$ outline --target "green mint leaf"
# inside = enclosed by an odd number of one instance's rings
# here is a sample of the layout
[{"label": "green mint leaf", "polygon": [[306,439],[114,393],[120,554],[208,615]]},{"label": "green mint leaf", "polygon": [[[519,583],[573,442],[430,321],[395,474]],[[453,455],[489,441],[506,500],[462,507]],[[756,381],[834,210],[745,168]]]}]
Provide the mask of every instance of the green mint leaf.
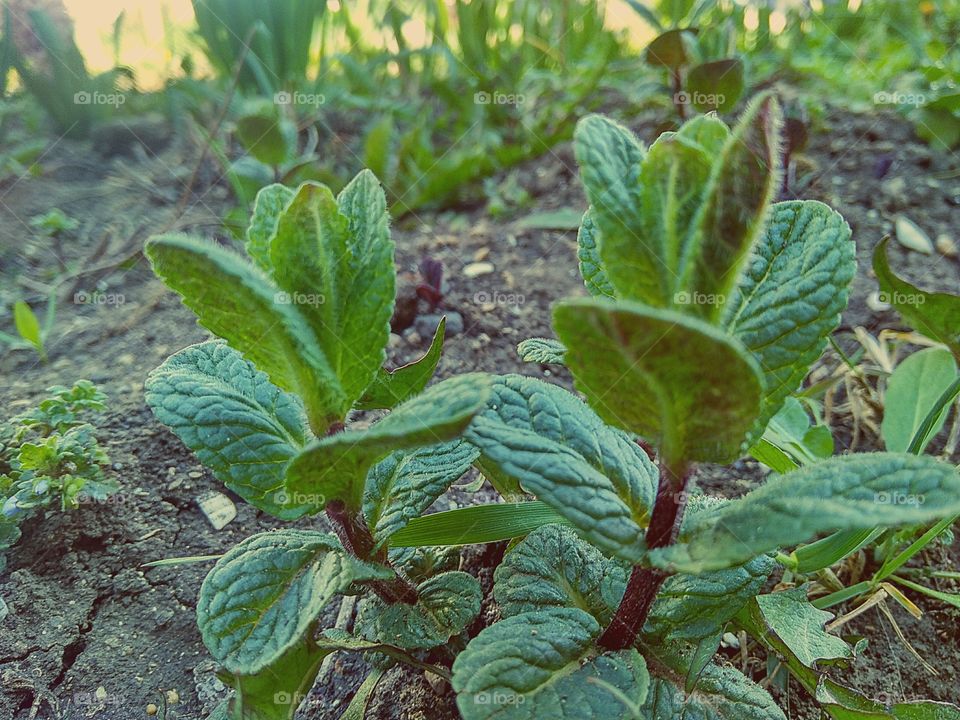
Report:
[{"label": "green mint leaf", "polygon": [[481,450],[480,466],[486,475],[508,479],[536,496],[575,526],[583,537],[605,551],[632,562],[638,561],[646,551],[643,536],[656,493],[658,472],[643,450],[623,432],[607,426],[580,400],[561,388],[532,378],[510,375],[495,379],[490,406],[474,420],[464,437]]},{"label": "green mint leaf", "polygon": [[886,247],[888,240],[883,240],[876,247],[873,257],[873,267],[882,293],[881,298],[892,305],[911,326],[922,334],[946,345],[960,362],[960,297],[946,293],[934,293],[923,291],[894,274],[890,268],[886,254]]},{"label": "green mint leaf", "polygon": [[[232,674],[226,682],[235,689],[236,695],[228,701],[222,717],[226,720],[233,718],[255,718],[259,720],[292,720],[298,707],[314,683],[322,660],[331,650],[317,648],[305,637],[287,650],[268,666],[252,674]],[[218,716],[214,714],[206,720],[215,720]]]},{"label": "green mint leaf", "polygon": [[477,449],[462,439],[421,448],[408,452],[400,451],[392,454],[372,467],[367,475],[364,496],[364,515],[378,547],[386,543],[391,535],[406,526],[412,519],[420,516],[442,494],[468,470],[480,454]]},{"label": "green mint leaf", "polygon": [[247,675],[256,673],[275,662],[305,636],[323,608],[335,594],[345,592],[353,583],[394,577],[391,570],[360,561],[345,553],[335,536],[314,531],[286,529],[252,536],[236,546],[222,557],[203,581],[197,607],[197,618],[203,641],[215,659],[231,672]]},{"label": "green mint leaf", "polygon": [[[763,227],[769,205],[780,184],[780,160],[779,137],[782,118],[778,103],[770,94],[753,101],[733,129],[712,169],[711,177],[703,196],[703,202],[680,264],[683,290],[725,299],[738,280],[742,266]],[[711,318],[717,318],[723,310],[723,303],[692,304],[691,309]]]},{"label": "green mint leaf", "polygon": [[431,648],[446,643],[451,636],[459,634],[479,614],[482,594],[479,582],[472,576],[463,572],[456,571],[439,574],[417,585],[419,598],[415,604],[397,603],[387,605],[378,597],[369,598],[362,607],[357,620],[358,629],[365,638],[396,646],[406,650]]},{"label": "green mint leaf", "polygon": [[639,434],[654,443],[665,457],[683,457],[699,461],[727,462],[736,459],[748,431],[757,416],[762,388],[760,373],[751,355],[732,337],[701,321],[672,311],[655,309],[636,303],[587,299],[566,301],[554,307],[554,328],[568,349],[564,360],[592,408],[607,422]]},{"label": "green mint leaf", "polygon": [[615,291],[606,274],[600,255],[599,245],[600,241],[600,232],[594,217],[595,213],[591,207],[584,213],[579,227],[577,239],[579,268],[587,290],[594,296],[616,298]]},{"label": "green mint leaf", "polygon": [[22,339],[28,343],[39,352],[43,353],[43,342],[40,324],[35,314],[29,304],[24,301],[17,301],[14,305],[14,320],[15,328]]},{"label": "green mint leaf", "polygon": [[[957,378],[957,362],[949,351],[943,348],[933,347],[913,353],[898,365],[888,380],[884,401],[884,414],[881,426],[881,433],[887,450],[895,452],[906,452],[913,438],[940,397]],[[931,441],[942,428],[949,411],[949,404],[941,414],[928,435]]]},{"label": "green mint leaf", "polygon": [[811,425],[811,419],[801,402],[794,397],[787,396],[782,406],[767,424],[761,441],[751,449],[751,453],[774,470],[781,473],[789,471],[802,464],[810,464],[833,455],[834,445],[829,427],[822,425]]},{"label": "green mint leaf", "polygon": [[829,634],[823,627],[834,617],[831,613],[817,609],[808,601],[805,586],[757,596],[755,600],[762,616],[771,631],[775,632],[798,660],[808,667],[814,667],[817,660],[851,659],[854,652],[842,638]]},{"label": "green mint leaf", "polygon": [[503,616],[508,617],[552,607],[578,608],[591,614],[603,626],[609,624],[613,611],[619,603],[626,587],[627,569],[606,557],[569,528],[558,525],[546,525],[532,532],[507,553],[494,573],[494,594]]},{"label": "green mint leaf", "polygon": [[151,373],[145,385],[145,397],[157,418],[171,429],[226,486],[257,507],[281,519],[293,519],[310,511],[311,507],[291,501],[283,490],[286,465],[308,441],[304,411],[299,399],[271,384],[266,374],[259,371],[239,353],[220,341],[211,341],[189,347],[173,355]]},{"label": "green mint leaf", "polygon": [[361,508],[365,481],[369,470],[375,463],[394,451],[431,445],[455,438],[464,430],[476,414],[484,409],[490,396],[490,376],[478,373],[454,377],[435,385],[395,409],[383,419],[366,430],[345,431],[316,440],[293,459],[287,469],[286,484],[288,494],[321,495],[328,501],[343,500],[351,510]]},{"label": "green mint leaf", "polygon": [[324,185],[308,183],[301,186],[279,217],[270,252],[274,280],[283,292],[281,300],[294,304],[308,320],[344,392],[344,403],[336,410],[342,418],[373,380],[384,361],[395,292],[394,245],[390,238],[385,196],[376,179],[369,171],[364,171],[351,181],[337,199]]},{"label": "green mint leaf", "polygon": [[296,306],[279,302],[277,289],[267,277],[240,256],[213,243],[178,234],[154,236],[147,243],[145,251],[157,275],[183,298],[184,303],[194,311],[201,325],[225,340],[266,374],[275,385],[303,399],[314,432],[323,433],[331,422],[340,419],[340,410],[346,402],[344,394],[306,319]]},{"label": "green mint leaf", "polygon": [[654,564],[694,573],[727,567],[778,547],[788,547],[808,541],[820,534],[840,530],[867,529],[875,526],[898,527],[921,524],[960,512],[960,476],[952,466],[929,457],[890,453],[872,453],[837,457],[770,479],[761,487],[716,509],[698,513],[682,531],[679,544],[651,553]]},{"label": "green mint leaf", "polygon": [[[662,243],[659,238],[644,236],[643,195],[639,181],[641,164],[645,154],[643,146],[628,129],[602,116],[591,115],[579,121],[574,136],[574,150],[587,196],[591,204],[586,216],[587,230],[581,230],[585,244],[598,246],[602,265],[591,256],[590,265],[605,273],[605,277],[618,296],[625,295],[659,307],[667,303],[663,282],[674,270],[664,264]],[[591,284],[589,277],[595,277],[593,292],[607,296],[607,284],[591,268],[585,276],[589,288]]]},{"label": "green mint leaf", "polygon": [[848,299],[848,286],[856,271],[855,246],[850,240],[850,228],[840,215],[824,204],[814,201],[793,201],[774,204],[764,231],[725,312],[724,324],[754,355],[762,369],[765,387],[760,416],[751,432],[751,443],[759,438],[771,417],[779,410],[787,396],[798,388],[810,367],[822,353],[829,335],[837,326]]},{"label": "green mint leaf", "polygon": [[724,113],[733,110],[744,89],[744,70],[743,63],[739,58],[733,57],[703,63],[690,69],[685,80],[686,90],[695,108],[702,113],[714,111]]},{"label": "green mint leaf", "polygon": [[566,348],[557,340],[545,338],[531,338],[518,343],[517,350],[520,357],[524,362],[533,362],[547,364],[557,364],[562,365]]},{"label": "green mint leaf", "polygon": [[658,593],[644,628],[644,635],[662,638],[668,641],[681,640],[697,641],[717,634],[763,586],[776,564],[768,555],[761,555],[739,566],[695,575],[677,574],[667,578]]},{"label": "green mint leaf", "polygon": [[646,700],[649,678],[643,657],[634,649],[613,653],[597,654],[593,641],[600,634],[600,626],[592,616],[580,609],[556,607],[509,617],[483,630],[457,658],[453,666],[453,686],[457,694],[457,704],[464,720],[530,720],[534,718],[627,720],[636,716],[623,699],[638,707]]},{"label": "green mint leaf", "polygon": [[427,352],[419,359],[394,370],[387,370],[383,367],[379,368],[373,382],[366,390],[355,406],[356,409],[366,410],[375,409],[390,409],[423,391],[433,375],[442,354],[445,332],[446,318],[442,317]]},{"label": "green mint leaf", "polygon": [[246,250],[251,259],[260,269],[269,274],[272,270],[270,259],[270,246],[272,238],[276,231],[278,220],[283,211],[295,195],[294,191],[280,184],[271,184],[261,189],[257,194],[251,219],[246,232]]},{"label": "green mint leaf", "polygon": [[647,701],[641,709],[640,717],[646,720],[675,720],[680,717],[686,720],[786,720],[786,717],[766,691],[732,667],[725,667],[708,664],[697,678],[696,687],[690,694],[685,692],[682,678],[666,675],[652,677]]}]

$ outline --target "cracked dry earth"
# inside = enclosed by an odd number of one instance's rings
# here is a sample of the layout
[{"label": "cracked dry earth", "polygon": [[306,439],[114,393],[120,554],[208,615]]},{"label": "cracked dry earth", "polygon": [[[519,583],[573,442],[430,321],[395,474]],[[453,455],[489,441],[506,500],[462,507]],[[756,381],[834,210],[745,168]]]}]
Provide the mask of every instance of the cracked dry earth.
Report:
[{"label": "cracked dry earth", "polygon": [[[98,436],[112,463],[107,471],[122,487],[111,502],[37,516],[23,526],[23,540],[8,553],[8,567],[0,576],[0,593],[8,612],[0,621],[0,720],[128,720],[142,716],[151,702],[170,720],[198,720],[217,703],[221,689],[194,622],[196,596],[209,563],[144,569],[141,564],[166,557],[221,553],[249,535],[275,526],[272,520],[236,498],[238,516],[221,531],[214,530],[197,506],[196,497],[223,488],[175,438],[155,421],[143,401],[143,378],[172,352],[207,337],[173,295],[164,291],[140,259],[129,268],[102,275],[100,290],[124,297],[123,305],[61,305],[49,349],[50,364],[40,365],[26,352],[0,356],[0,405],[9,416],[42,398],[46,386],[88,377],[109,395],[109,411],[97,419]],[[521,228],[514,222],[529,212],[585,205],[568,145],[515,170],[519,182],[533,197],[533,205],[496,222],[479,210],[455,213],[420,213],[393,223],[401,286],[413,283],[418,262],[428,255],[442,261],[449,284],[446,305],[463,316],[464,332],[448,339],[438,376],[474,370],[535,374],[571,386],[566,373],[519,363],[514,348],[519,339],[550,334],[549,305],[558,298],[584,292],[576,268],[575,233]],[[835,113],[812,139],[799,175],[807,185],[801,195],[824,200],[841,210],[853,227],[860,266],[842,331],[862,324],[872,331],[897,325],[894,314],[870,311],[865,298],[875,287],[868,270],[870,253],[898,213],[907,213],[933,237],[943,232],[960,239],[960,183],[956,161],[913,141],[911,128],[897,118]],[[148,234],[168,220],[181,180],[170,168],[191,167],[193,154],[173,148],[148,160],[91,168],[78,163],[86,148],[68,143],[54,152],[49,173],[0,191],[0,277],[21,273],[36,278],[51,262],[47,248],[38,243],[23,247],[21,219],[56,206],[84,222],[85,233],[64,249],[69,263],[82,262],[119,218],[135,218],[117,232]],[[959,700],[957,610],[922,602],[928,613],[918,622],[896,608],[893,613],[920,653],[941,669],[937,678],[926,673],[877,615],[866,615],[848,626],[872,642],[845,681],[878,696]],[[367,717],[427,720],[457,718],[448,692],[430,685],[421,673],[396,670],[384,676]],[[302,720],[330,720],[339,716],[364,675],[363,660],[340,652],[300,713]],[[958,259],[926,257],[894,247],[893,268],[933,289],[958,289]],[[740,463],[731,470],[704,467],[698,481],[709,492],[740,494],[756,482],[757,469]],[[208,236],[218,233],[217,217],[229,207],[222,188],[214,188],[179,227]],[[392,338],[388,359],[395,367],[423,353],[428,340],[409,330]],[[788,694],[774,690],[793,720],[819,717],[793,683]],[[491,556],[466,551],[464,567],[489,584]],[[937,549],[939,568],[957,567],[957,545]],[[479,259],[494,265],[492,273],[468,278],[462,268]],[[472,501],[468,493],[456,492],[435,506],[440,511]],[[762,658],[751,658],[748,670],[761,679],[766,669]],[[649,142],[656,119],[633,124]],[[151,179],[152,194],[129,180],[131,173]],[[877,160],[890,156],[889,173],[874,177]],[[332,626],[339,610],[334,602],[322,622]],[[513,301],[489,303],[491,297],[513,297]],[[724,659],[741,664],[739,653]]]}]

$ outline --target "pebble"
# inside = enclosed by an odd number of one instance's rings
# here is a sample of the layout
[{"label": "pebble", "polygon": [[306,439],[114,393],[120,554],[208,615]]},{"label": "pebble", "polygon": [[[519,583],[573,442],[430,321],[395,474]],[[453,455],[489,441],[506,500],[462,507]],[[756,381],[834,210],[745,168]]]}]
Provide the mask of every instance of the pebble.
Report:
[{"label": "pebble", "polygon": [[902,198],[906,192],[907,186],[905,178],[898,176],[889,179],[882,183],[881,187],[884,194],[898,200]]},{"label": "pebble", "polygon": [[167,703],[171,705],[178,703],[180,698],[177,689],[167,690],[166,695]]},{"label": "pebble", "polygon": [[956,241],[951,237],[944,233],[938,235],[935,241],[936,250],[941,254],[948,257],[957,257],[958,253],[958,249]]},{"label": "pebble", "polygon": [[105,700],[107,697],[107,691],[104,686],[99,686],[95,692],[95,697],[99,700]]},{"label": "pebble", "polygon": [[216,530],[221,530],[237,516],[237,509],[233,502],[224,494],[217,492],[212,492],[198,497],[197,496],[196,501],[204,515]]},{"label": "pebble", "polygon": [[901,245],[909,249],[925,254],[933,254],[934,250],[933,243],[924,231],[906,216],[901,215],[897,217],[895,225],[896,236]]},{"label": "pebble", "polygon": [[402,338],[399,334],[395,333],[390,333],[388,342],[388,346],[392,349],[399,347],[402,343]]},{"label": "pebble", "polygon": [[473,260],[476,262],[481,262],[487,259],[490,253],[490,248],[485,246],[476,250],[473,255]]},{"label": "pebble", "polygon": [[203,477],[203,473],[198,471],[191,471],[188,473],[188,477],[194,479],[199,479]]},{"label": "pebble", "polygon": [[146,713],[148,716],[152,716],[156,715],[158,711],[158,706],[152,703],[148,703],[146,707]]},{"label": "pebble", "polygon": [[722,636],[721,640],[721,644],[725,647],[739,649],[740,645],[739,640],[734,633],[730,632],[725,632]]},{"label": "pebble", "polygon": [[495,271],[495,267],[492,263],[483,261],[485,262],[474,262],[469,264],[464,267],[462,272],[465,277],[470,278],[474,278],[489,274]]}]

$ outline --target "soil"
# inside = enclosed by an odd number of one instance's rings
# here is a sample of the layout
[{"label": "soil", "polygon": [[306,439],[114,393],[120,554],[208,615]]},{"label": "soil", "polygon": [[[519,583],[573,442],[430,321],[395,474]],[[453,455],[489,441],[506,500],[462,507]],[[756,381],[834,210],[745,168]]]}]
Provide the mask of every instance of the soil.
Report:
[{"label": "soil", "polygon": [[[41,175],[0,186],[0,274],[7,288],[0,295],[5,307],[16,296],[43,297],[58,273],[88,272],[60,285],[61,298],[45,364],[25,350],[0,356],[0,401],[10,415],[39,400],[48,386],[88,377],[110,396],[109,410],[97,419],[98,437],[112,460],[108,472],[122,487],[109,501],[68,513],[50,512],[28,521],[0,579],[0,595],[10,612],[0,623],[0,718],[127,720],[144,715],[148,703],[157,704],[168,720],[202,718],[224,692],[196,629],[193,608],[208,563],[144,569],[143,563],[168,557],[222,553],[248,535],[276,526],[276,522],[235,497],[237,518],[217,532],[198,509],[197,497],[223,488],[152,415],[143,401],[144,377],[172,352],[207,337],[188,310],[153,277],[138,251],[147,235],[163,230],[194,232],[230,243],[218,220],[231,206],[214,166],[203,165],[187,202],[179,201],[199,154],[179,141],[134,149],[130,155],[100,158],[85,143],[64,140],[48,150]],[[519,362],[514,346],[525,337],[550,336],[550,304],[560,297],[585,294],[577,271],[575,231],[526,229],[516,221],[533,212],[585,205],[569,145],[513,170],[511,182],[528,191],[533,201],[505,217],[491,218],[484,209],[416,213],[393,223],[402,286],[416,283],[419,263],[429,257],[443,262],[446,285],[444,309],[462,314],[463,331],[448,339],[438,372],[440,378],[467,371],[521,372],[571,386],[567,372]],[[866,298],[876,288],[869,269],[873,246],[892,229],[895,214],[905,213],[931,235],[960,238],[960,168],[956,159],[917,142],[909,125],[895,115],[830,112],[797,162],[794,191],[840,208],[854,230],[860,268],[841,330],[863,326],[872,332],[898,325],[894,313],[871,311]],[[919,622],[894,605],[893,616],[918,653],[940,672],[927,673],[881,615],[874,610],[847,624],[843,631],[868,637],[870,645],[850,670],[838,673],[845,683],[887,700],[924,698],[959,700],[957,610],[908,594],[927,612]],[[435,689],[422,673],[394,668],[380,683],[369,718],[456,718],[449,691]],[[337,718],[363,678],[363,659],[337,654],[300,713],[304,719]],[[923,255],[891,244],[893,269],[929,289],[959,290],[960,268],[957,258]],[[764,475],[755,463],[741,462],[730,468],[701,467],[697,480],[706,491],[738,496]],[[82,222],[75,236],[59,242],[38,238],[28,219],[55,206]],[[422,355],[429,340],[411,326],[391,338],[390,363],[401,364]],[[791,683],[786,691],[773,689],[793,719],[819,717],[803,691]],[[942,569],[957,569],[960,545],[934,547],[929,560]],[[481,552],[465,551],[464,568],[489,580],[489,562]],[[640,117],[632,123],[645,140],[652,140],[657,119]],[[439,510],[472,501],[470,494],[457,491],[437,504]],[[492,262],[493,272],[471,278],[464,268],[474,262]],[[766,674],[763,654],[752,654],[748,670],[760,679]],[[335,602],[324,621],[334,624],[339,610]],[[322,528],[322,519],[300,521]]]}]

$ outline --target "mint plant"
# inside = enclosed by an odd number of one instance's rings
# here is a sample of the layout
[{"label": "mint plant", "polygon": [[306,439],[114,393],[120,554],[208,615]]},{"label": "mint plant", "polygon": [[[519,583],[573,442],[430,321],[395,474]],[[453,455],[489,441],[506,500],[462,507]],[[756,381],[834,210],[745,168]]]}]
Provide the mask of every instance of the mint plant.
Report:
[{"label": "mint plant", "polygon": [[[85,414],[104,410],[106,396],[89,381],[81,380],[72,387],[55,386],[48,389],[49,396],[35,407],[11,418],[0,426],[0,552],[16,544],[20,537],[19,525],[37,510],[56,505],[61,510],[75,509],[87,501],[101,502],[117,489],[116,484],[105,477],[102,469],[109,461],[94,435],[94,427],[84,420]],[[0,555],[0,568],[5,563]]]},{"label": "mint plant", "polygon": [[[784,714],[764,690],[735,669],[711,662],[725,627],[736,622],[773,650],[796,654],[791,670],[831,690],[827,712],[845,719],[859,706],[896,717],[823,678],[816,661],[841,654],[804,594],[755,598],[776,564],[772,554],[830,532],[919,524],[960,512],[960,478],[954,468],[929,457],[894,452],[820,459],[780,475],[738,500],[722,501],[698,494],[689,484],[695,462],[731,462],[756,446],[822,350],[844,307],[855,264],[849,228],[837,213],[818,202],[771,203],[779,181],[780,108],[769,95],[753,103],[732,130],[713,116],[700,116],[646,148],[621,126],[595,115],[579,123],[574,144],[591,204],[579,232],[581,269],[592,298],[562,301],[553,312],[558,339],[525,342],[524,357],[567,364],[586,400],[537,378],[467,374],[427,386],[442,348],[442,327],[423,360],[392,371],[382,367],[395,285],[385,196],[371,172],[360,173],[337,197],[323,185],[269,186],[259,193],[247,235],[246,256],[182,234],[153,237],[145,248],[155,270],[219,339],[183,349],[151,374],[146,387],[150,407],[224,483],[257,507],[284,521],[324,513],[334,533],[301,527],[253,535],[222,556],[203,582],[197,612],[202,638],[237,693],[217,717],[291,718],[327,654],[345,649],[379,656],[347,712],[359,716],[387,665],[402,661],[450,682],[465,720],[529,718],[675,718],[783,720]],[[501,619],[477,632],[482,595],[477,579],[456,569],[456,555],[432,548],[519,538],[495,572],[493,593]],[[477,467],[507,502],[419,517],[470,467]],[[321,611],[338,594],[361,595],[354,634],[318,627]],[[349,423],[352,410],[377,408],[390,411],[366,428]],[[883,498],[922,493],[924,502],[906,508]],[[799,635],[783,618],[806,617]],[[818,651],[802,644],[815,635]]]}]

